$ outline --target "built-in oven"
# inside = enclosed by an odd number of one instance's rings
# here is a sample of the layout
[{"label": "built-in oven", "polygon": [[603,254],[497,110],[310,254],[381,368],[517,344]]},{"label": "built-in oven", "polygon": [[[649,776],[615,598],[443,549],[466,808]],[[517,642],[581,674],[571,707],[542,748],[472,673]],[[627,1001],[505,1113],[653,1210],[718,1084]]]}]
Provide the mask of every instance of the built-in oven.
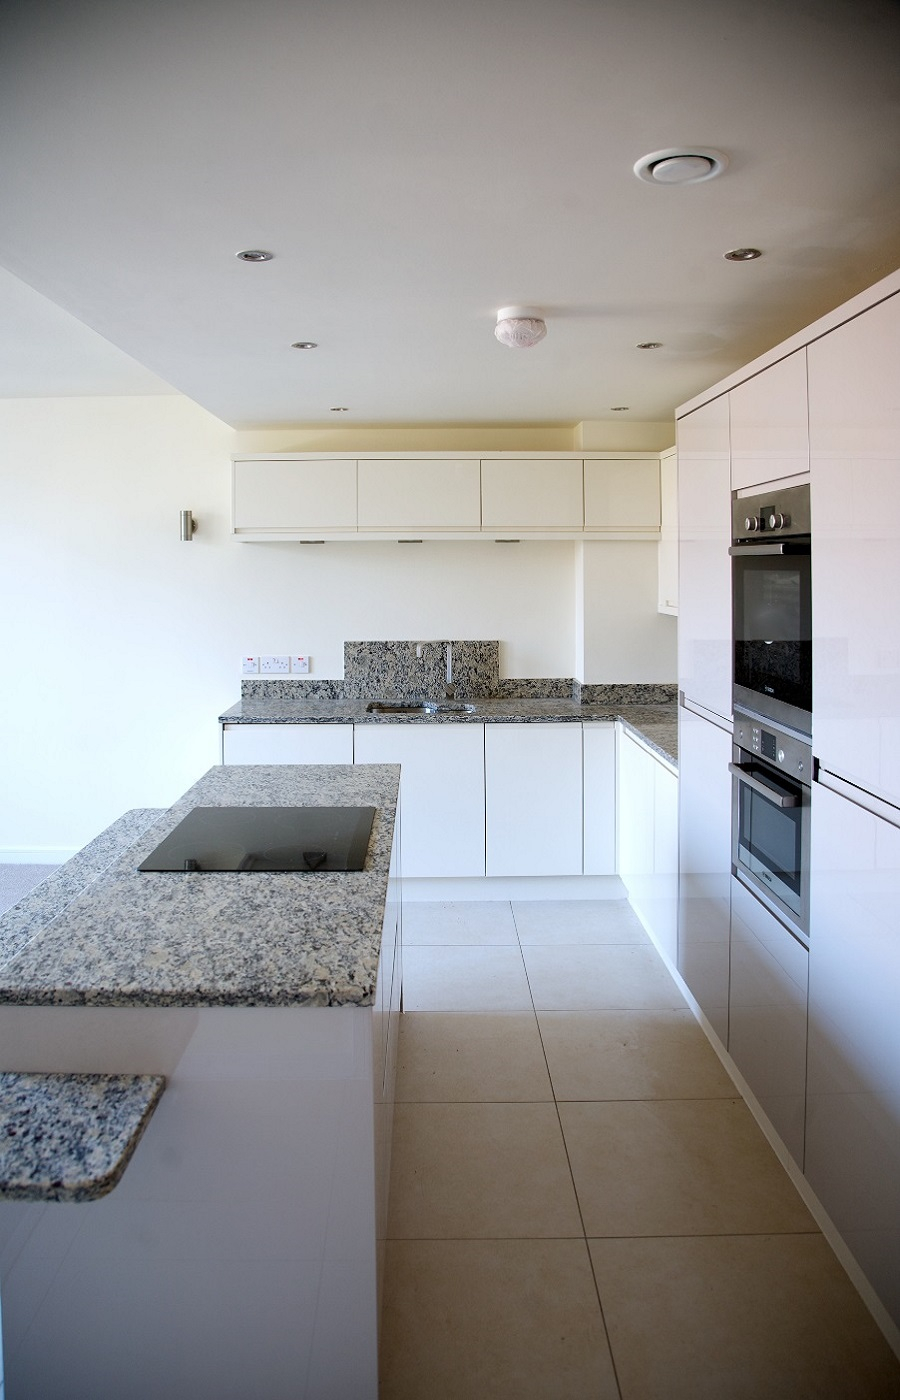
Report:
[{"label": "built-in oven", "polygon": [[809,484],[733,498],[732,566],[733,660],[734,701],[737,706],[810,737],[811,733],[812,691],[812,632],[810,571],[811,565]]},{"label": "built-in oven", "polygon": [[809,926],[809,829],[812,758],[811,746],[792,733],[735,709],[733,736],[733,760],[729,767],[733,776],[732,867],[734,875],[788,925],[792,932],[808,946]]}]

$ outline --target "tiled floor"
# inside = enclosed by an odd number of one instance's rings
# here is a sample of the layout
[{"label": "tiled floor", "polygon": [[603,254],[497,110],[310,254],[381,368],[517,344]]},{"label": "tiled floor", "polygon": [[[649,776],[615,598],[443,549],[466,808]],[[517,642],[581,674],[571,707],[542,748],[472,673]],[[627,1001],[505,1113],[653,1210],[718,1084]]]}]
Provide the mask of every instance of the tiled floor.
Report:
[{"label": "tiled floor", "polygon": [[404,907],[404,992],[383,1326],[382,1400],[740,1400],[879,1400],[900,1397],[900,1368],[709,1045],[632,911],[623,900],[574,903],[412,904]]}]

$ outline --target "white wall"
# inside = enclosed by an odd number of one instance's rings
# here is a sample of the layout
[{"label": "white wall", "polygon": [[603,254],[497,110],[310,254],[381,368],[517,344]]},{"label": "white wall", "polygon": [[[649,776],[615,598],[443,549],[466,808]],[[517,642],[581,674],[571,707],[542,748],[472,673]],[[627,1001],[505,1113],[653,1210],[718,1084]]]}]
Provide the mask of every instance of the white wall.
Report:
[{"label": "white wall", "polygon": [[576,544],[575,600],[576,674],[584,683],[653,682],[672,682],[677,672],[677,619],[658,613],[658,544],[652,541],[610,542]]},{"label": "white wall", "polygon": [[[579,676],[585,680],[673,679],[675,654],[655,656],[655,545],[592,546],[591,552],[617,551],[616,589],[592,570],[586,599],[590,646],[576,642],[578,543],[332,544],[311,549],[289,544],[240,545],[229,538],[230,452],[247,446],[233,431],[180,395],[158,397],[0,400],[0,712],[3,736],[0,782],[0,858],[56,856],[79,847],[130,806],[167,806],[218,758],[216,716],[239,698],[238,660],[242,652],[307,652],[312,658],[312,678],[341,676],[344,640],[439,636],[500,639],[503,676]],[[178,538],[178,511],[191,508],[200,525],[190,545]],[[636,637],[636,613],[651,610],[650,650]],[[425,429],[421,448],[438,447]],[[497,448],[513,446],[495,429]],[[298,451],[307,446],[302,433],[293,435]],[[576,668],[585,649],[586,673]],[[636,586],[641,601],[626,601]]]}]

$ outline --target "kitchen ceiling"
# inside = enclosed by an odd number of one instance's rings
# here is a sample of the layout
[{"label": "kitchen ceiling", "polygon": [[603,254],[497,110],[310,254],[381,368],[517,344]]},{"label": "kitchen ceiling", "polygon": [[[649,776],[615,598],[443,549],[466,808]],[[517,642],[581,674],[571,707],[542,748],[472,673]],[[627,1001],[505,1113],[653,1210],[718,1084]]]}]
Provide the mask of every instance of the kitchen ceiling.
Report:
[{"label": "kitchen ceiling", "polygon": [[[668,420],[678,404],[900,265],[900,6],[890,0],[308,0],[5,0],[0,13],[0,268],[0,394],[162,392],[170,384],[234,427],[329,422],[381,422],[574,422],[584,419]],[[729,158],[724,174],[697,184],[659,186],[637,179],[632,166],[649,151],[714,147]],[[547,338],[528,351],[501,347],[492,334],[498,308],[512,304],[537,306],[548,322]],[[757,261],[730,263],[722,255],[747,244],[763,250]],[[272,250],[272,261],[245,264],[234,255],[246,247]]]}]

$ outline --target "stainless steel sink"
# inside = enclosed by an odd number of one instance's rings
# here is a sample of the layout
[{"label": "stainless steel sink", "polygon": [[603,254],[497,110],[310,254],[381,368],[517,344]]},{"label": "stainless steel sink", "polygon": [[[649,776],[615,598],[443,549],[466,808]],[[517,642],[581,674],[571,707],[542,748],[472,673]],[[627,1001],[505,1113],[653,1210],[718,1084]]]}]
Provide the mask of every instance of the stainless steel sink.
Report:
[{"label": "stainless steel sink", "polygon": [[472,703],[449,701],[410,701],[406,702],[370,701],[365,707],[368,713],[417,715],[446,714],[454,713],[461,714],[473,713],[476,708]]}]

